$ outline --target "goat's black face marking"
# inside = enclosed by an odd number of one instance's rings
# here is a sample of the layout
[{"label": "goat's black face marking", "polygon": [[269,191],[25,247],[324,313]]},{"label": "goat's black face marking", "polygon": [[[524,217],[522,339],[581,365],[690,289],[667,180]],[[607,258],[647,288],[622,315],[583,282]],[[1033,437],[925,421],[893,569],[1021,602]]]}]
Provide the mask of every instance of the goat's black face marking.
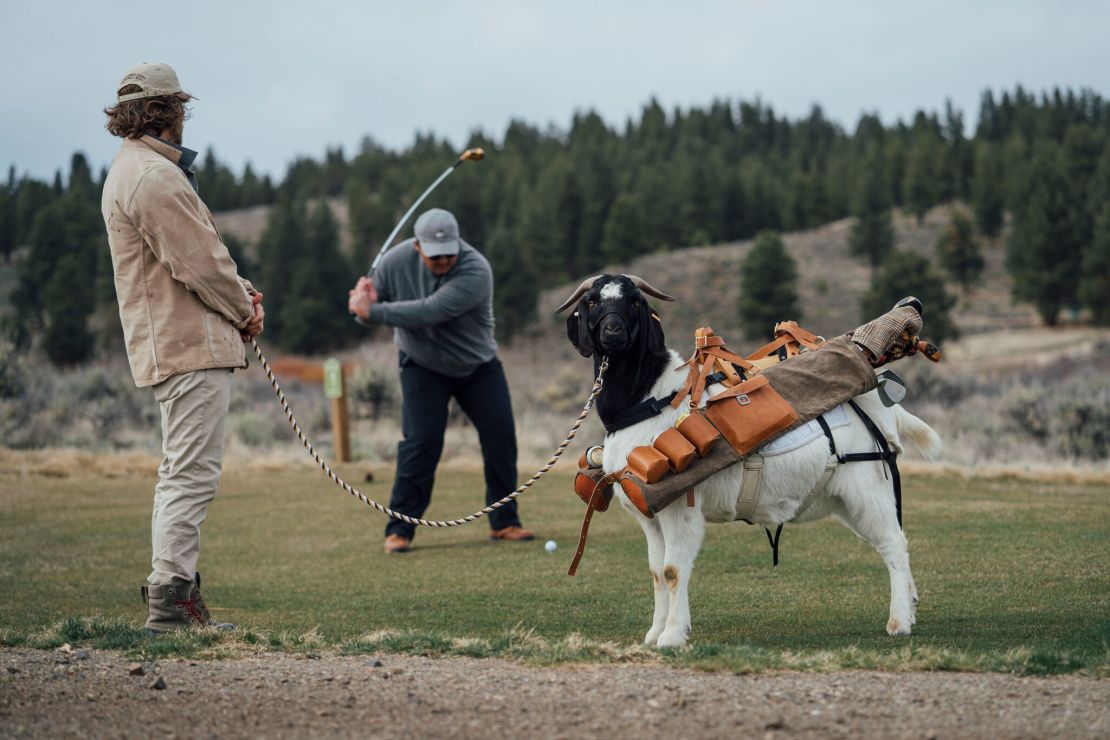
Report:
[{"label": "goat's black face marking", "polygon": [[587,358],[596,352],[614,358],[624,355],[635,347],[642,334],[649,335],[658,348],[662,348],[661,330],[649,306],[633,282],[624,275],[606,275],[599,277],[579,301],[575,311],[567,320],[567,336],[581,354]]},{"label": "goat's black face marking", "polygon": [[611,361],[610,372],[598,401],[598,411],[604,423],[615,417],[625,409],[642,399],[667,365],[669,357],[661,324],[634,283],[624,275],[605,275],[599,276],[580,298],[575,311],[567,320],[568,338],[584,357],[605,356]]}]

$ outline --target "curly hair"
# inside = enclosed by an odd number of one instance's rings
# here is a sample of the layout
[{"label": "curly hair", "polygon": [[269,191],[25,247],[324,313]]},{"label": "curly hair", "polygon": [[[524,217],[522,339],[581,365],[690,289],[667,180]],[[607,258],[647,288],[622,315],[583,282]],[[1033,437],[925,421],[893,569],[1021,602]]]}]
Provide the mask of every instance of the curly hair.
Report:
[{"label": "curly hair", "polygon": [[[194,98],[186,93],[176,94],[129,100],[105,109],[104,113],[108,116],[107,129],[113,135],[126,138],[137,139],[147,134],[157,136],[168,129],[172,129],[180,121],[187,120],[190,114],[186,104]],[[122,95],[142,91],[138,85],[127,85],[117,92]]]}]

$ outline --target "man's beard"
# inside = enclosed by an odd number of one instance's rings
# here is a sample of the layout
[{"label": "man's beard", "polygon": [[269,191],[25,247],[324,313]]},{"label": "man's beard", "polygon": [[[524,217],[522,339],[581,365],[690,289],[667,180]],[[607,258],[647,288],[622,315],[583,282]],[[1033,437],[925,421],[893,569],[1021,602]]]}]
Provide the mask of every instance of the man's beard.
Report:
[{"label": "man's beard", "polygon": [[170,136],[170,141],[178,146],[182,145],[184,119],[182,118],[175,123]]}]

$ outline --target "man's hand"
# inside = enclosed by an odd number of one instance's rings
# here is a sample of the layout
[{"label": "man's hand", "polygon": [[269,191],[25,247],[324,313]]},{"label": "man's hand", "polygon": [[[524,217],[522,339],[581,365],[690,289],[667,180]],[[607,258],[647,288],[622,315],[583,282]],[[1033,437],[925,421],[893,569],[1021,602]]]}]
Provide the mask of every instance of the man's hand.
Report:
[{"label": "man's hand", "polygon": [[360,278],[355,287],[348,292],[349,297],[348,308],[350,313],[364,320],[368,319],[370,306],[378,301],[378,297],[371,280],[365,276]]},{"label": "man's hand", "polygon": [[248,342],[251,337],[260,335],[263,331],[264,319],[265,313],[262,305],[263,295],[261,292],[257,292],[251,296],[254,309],[254,315],[240,333],[243,342]]}]

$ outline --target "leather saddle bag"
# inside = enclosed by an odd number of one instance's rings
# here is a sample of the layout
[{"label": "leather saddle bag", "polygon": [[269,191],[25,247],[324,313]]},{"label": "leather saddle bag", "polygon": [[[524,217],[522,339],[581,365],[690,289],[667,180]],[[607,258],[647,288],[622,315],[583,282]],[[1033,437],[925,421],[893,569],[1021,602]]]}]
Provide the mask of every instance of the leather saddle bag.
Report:
[{"label": "leather saddle bag", "polygon": [[765,376],[758,375],[721,393],[708,400],[704,415],[738,453],[745,455],[770,438],[785,430],[798,421],[799,417],[795,411],[771,385]]}]

